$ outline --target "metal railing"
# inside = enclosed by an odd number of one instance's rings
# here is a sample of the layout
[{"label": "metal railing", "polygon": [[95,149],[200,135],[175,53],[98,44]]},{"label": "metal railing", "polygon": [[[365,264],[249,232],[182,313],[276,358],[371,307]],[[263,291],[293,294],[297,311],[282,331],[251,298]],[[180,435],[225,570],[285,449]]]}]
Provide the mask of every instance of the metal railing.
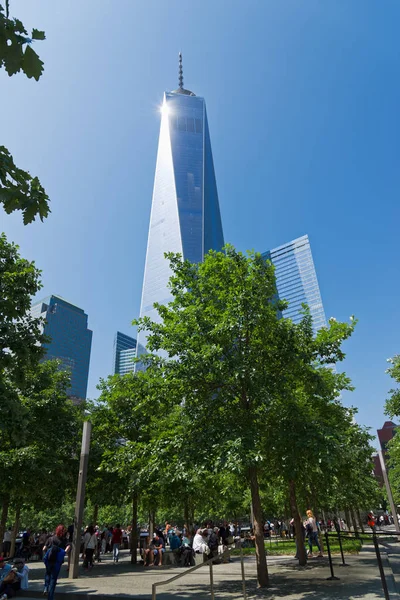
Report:
[{"label": "metal railing", "polygon": [[[209,565],[210,575],[210,584],[211,600],[215,600],[214,587],[213,567],[213,563],[222,557],[216,556],[200,564],[190,568],[184,572],[174,576],[164,581],[156,582],[152,584],[152,600],[156,600],[157,587],[169,584],[188,575],[201,568],[205,566]],[[244,600],[247,600],[245,580],[244,559],[242,549],[240,547],[241,575],[243,596]]]},{"label": "metal railing", "polygon": [[[379,547],[379,536],[387,538],[390,537],[396,538],[391,541],[395,543],[399,541],[397,534],[399,532],[378,532],[374,531],[361,533],[358,538],[362,541],[363,537],[373,541],[381,582],[385,600],[390,600],[389,592]],[[331,580],[337,580],[341,579],[334,575],[332,558],[330,550],[329,538],[337,537],[339,542],[341,554],[342,562],[341,566],[348,566],[345,562],[341,540],[343,539],[357,539],[349,533],[345,533],[337,531],[331,533],[325,532],[325,538],[328,554],[329,563],[331,574],[332,575],[326,579]]]}]

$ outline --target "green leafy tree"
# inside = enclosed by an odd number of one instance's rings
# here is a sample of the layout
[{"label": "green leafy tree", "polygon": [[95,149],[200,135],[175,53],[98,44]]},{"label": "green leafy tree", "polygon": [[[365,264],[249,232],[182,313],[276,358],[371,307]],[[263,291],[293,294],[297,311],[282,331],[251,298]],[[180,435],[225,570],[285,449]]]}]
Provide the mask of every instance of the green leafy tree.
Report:
[{"label": "green leafy tree", "polygon": [[[151,443],[156,439],[168,410],[165,394],[165,383],[160,372],[151,369],[147,372],[131,373],[124,376],[115,375],[100,381],[99,388],[101,393],[96,406],[92,407],[92,420],[95,420],[98,439],[107,436],[108,444],[103,446],[101,461],[97,469],[98,480],[96,487],[101,487],[101,482],[110,478],[120,482],[131,500],[132,512],[132,548],[137,546],[137,528],[139,495],[150,503],[152,501],[156,504],[157,495],[152,493],[155,486],[161,484],[164,477],[159,465],[149,463]],[[136,554],[132,552],[132,563],[136,562]],[[155,505],[151,505],[150,509],[154,513]],[[94,484],[89,482],[89,487]]]},{"label": "green leafy tree", "polygon": [[17,246],[8,242],[4,234],[0,238],[0,391],[2,403],[2,417],[0,421],[0,459],[2,466],[2,474],[0,480],[0,497],[2,504],[1,530],[3,530],[8,517],[9,507],[13,505],[18,514],[25,505],[43,509],[51,502],[61,503],[65,489],[72,485],[71,472],[75,477],[77,456],[75,444],[79,437],[79,409],[73,406],[65,393],[71,382],[68,374],[60,370],[58,362],[50,361],[40,363],[44,351],[41,345],[45,340],[42,334],[42,323],[40,318],[34,318],[30,313],[31,299],[41,287],[40,273],[33,263],[21,258]]},{"label": "green leafy tree", "polygon": [[[388,443],[387,454],[388,461],[390,468],[388,471],[389,478],[391,485],[393,494],[397,503],[400,503],[400,445],[399,436],[397,435]],[[392,419],[400,416],[400,387],[389,389],[389,396],[386,401],[385,408],[385,413]],[[392,358],[388,359],[390,365],[386,372],[398,385],[400,382],[400,355],[396,355]]]},{"label": "green leafy tree", "polygon": [[[41,319],[33,318],[29,313],[31,298],[41,289],[40,272],[33,263],[21,258],[18,246],[7,241],[6,237],[3,233],[0,237],[0,395],[2,403],[2,416],[0,420],[0,448],[4,447],[4,443],[13,445],[18,442],[20,429],[24,426],[25,413],[20,401],[19,391],[25,386],[28,370],[34,370],[43,354],[41,344],[44,340],[41,334]],[[2,512],[0,524],[0,542],[2,539],[3,533],[8,514],[10,499],[9,487],[4,476],[0,479],[0,498],[2,502]]]},{"label": "green leafy tree", "polygon": [[323,416],[326,408],[335,410],[339,390],[349,388],[349,382],[345,375],[336,374],[329,366],[345,358],[340,344],[353,332],[354,324],[339,323],[334,320],[315,337],[312,330],[311,318],[307,312],[299,326],[279,316],[286,304],[277,300],[273,266],[258,254],[249,253],[246,257],[229,246],[222,252],[208,252],[202,264],[192,264],[177,255],[169,254],[171,270],[170,289],[173,300],[166,306],[155,304],[161,320],[156,323],[145,317],[134,323],[148,334],[147,347],[150,352],[163,351],[164,359],[149,353],[143,360],[150,367],[160,365],[171,383],[170,395],[180,407],[189,439],[196,439],[191,461],[196,467],[213,473],[230,472],[246,483],[251,495],[256,543],[257,574],[259,585],[267,585],[268,580],[263,534],[262,487],[272,473],[287,485],[300,540],[301,532],[295,485],[301,486],[305,463],[317,474],[322,454],[327,462],[326,437],[329,432],[329,416]]},{"label": "green leafy tree", "polygon": [[19,515],[24,507],[31,507],[40,510],[61,506],[73,484],[78,464],[78,444],[81,425],[81,412],[79,407],[73,405],[66,394],[71,382],[69,374],[61,370],[58,361],[47,361],[38,364],[26,374],[24,386],[15,391],[14,401],[18,406],[19,421],[13,423],[12,428],[0,432],[0,461],[2,465],[1,491],[10,496],[10,501],[16,511],[15,532],[18,528]]},{"label": "green leafy tree", "polygon": [[[33,221],[37,215],[42,220],[47,217],[50,211],[49,204],[49,198],[37,177],[32,177],[29,173],[17,167],[9,151],[5,147],[0,145],[0,202],[7,214],[19,209],[23,215],[23,221],[25,225]],[[8,75],[12,76],[21,71],[29,78],[39,79],[43,71],[43,63],[31,45],[36,41],[45,40],[44,32],[33,28],[30,38],[22,22],[15,18],[10,18],[9,7],[9,0],[5,1],[5,10],[0,4],[0,68],[4,67]]]},{"label": "green leafy tree", "polygon": [[43,350],[39,344],[45,340],[41,333],[41,320],[30,315],[31,299],[41,288],[40,273],[34,263],[20,257],[18,246],[7,241],[5,234],[0,234],[0,377],[0,385],[6,386],[10,380],[16,384],[22,385],[27,368],[34,366],[43,355]]},{"label": "green leafy tree", "polygon": [[[250,253],[246,257],[228,245],[225,252],[208,252],[202,264],[192,264],[177,255],[169,254],[171,270],[170,289],[173,299],[167,306],[156,304],[161,320],[158,324],[145,317],[137,322],[139,329],[148,331],[148,348],[151,352],[163,350],[169,358],[160,359],[148,354],[145,360],[150,366],[155,360],[163,361],[165,371],[171,373],[176,386],[174,392],[176,403],[184,400],[183,409],[192,428],[187,432],[197,438],[196,447],[205,449],[197,458],[198,462],[213,470],[225,470],[235,473],[246,481],[251,491],[256,543],[257,571],[259,586],[268,585],[268,579],[263,532],[263,518],[260,491],[260,479],[265,468],[265,437],[269,435],[264,423],[273,399],[290,397],[293,392],[295,379],[304,371],[299,338],[301,330],[296,329],[290,321],[280,318],[280,312],[286,305],[277,300],[274,267],[259,254]],[[324,348],[324,358],[327,362],[336,358],[340,344],[331,337],[320,341]]]},{"label": "green leafy tree", "polygon": [[[392,418],[400,416],[400,388],[392,388],[389,392],[389,396],[386,401],[385,410],[386,414]],[[400,382],[400,355],[396,355],[392,358],[388,359],[388,361],[391,365],[386,371],[395,382],[399,384]]]},{"label": "green leafy tree", "polygon": [[125,480],[120,477],[118,471],[108,469],[102,464],[106,454],[111,453],[121,444],[121,438],[115,426],[115,421],[105,402],[93,402],[87,401],[86,408],[90,415],[92,426],[91,445],[90,449],[86,490],[86,495],[88,502],[92,508],[92,514],[86,511],[86,520],[94,524],[98,523],[100,516],[102,523],[112,523],[118,517],[105,518],[103,514],[111,514],[112,508],[118,506],[118,510],[125,510],[124,504],[130,501]]}]

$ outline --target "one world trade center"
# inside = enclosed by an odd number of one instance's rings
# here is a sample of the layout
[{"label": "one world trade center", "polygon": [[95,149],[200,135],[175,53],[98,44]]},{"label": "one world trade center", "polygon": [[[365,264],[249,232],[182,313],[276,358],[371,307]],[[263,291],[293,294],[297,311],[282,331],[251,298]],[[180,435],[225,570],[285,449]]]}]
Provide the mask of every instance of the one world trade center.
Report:
[{"label": "one world trade center", "polygon": [[[140,317],[148,316],[154,321],[159,321],[158,313],[153,307],[154,302],[165,304],[172,299],[167,284],[171,273],[168,261],[164,256],[165,252],[179,253],[186,259],[192,262],[201,262],[209,249],[222,250],[224,242],[215,175],[206,110],[205,99],[183,88],[182,58],[179,54],[179,88],[171,92],[165,92],[161,109],[161,123],[150,220],[142,293]],[[146,345],[146,332],[139,332],[138,347],[143,349]]]}]

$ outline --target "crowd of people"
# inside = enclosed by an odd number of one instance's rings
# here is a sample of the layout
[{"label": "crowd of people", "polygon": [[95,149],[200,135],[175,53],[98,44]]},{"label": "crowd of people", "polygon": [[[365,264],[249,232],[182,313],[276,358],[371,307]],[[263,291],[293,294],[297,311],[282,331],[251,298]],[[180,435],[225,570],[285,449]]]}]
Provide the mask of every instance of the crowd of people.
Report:
[{"label": "crowd of people", "polygon": [[204,555],[208,558],[217,558],[223,562],[229,561],[228,546],[233,543],[236,530],[235,526],[231,523],[224,522],[218,526],[211,521],[207,521],[203,526],[190,529],[185,525],[181,529],[166,522],[165,527],[156,529],[150,542],[146,531],[140,538],[140,553],[144,566],[163,566],[163,556],[168,546],[176,558],[175,563],[182,566],[193,566],[195,553]]},{"label": "crowd of people", "polygon": [[[29,582],[29,568],[26,562],[35,555],[44,561],[45,567],[45,576],[43,593],[47,596],[49,600],[54,600],[55,589],[62,565],[66,561],[68,571],[70,566],[71,551],[73,542],[73,524],[67,528],[60,524],[52,534],[44,530],[38,534],[33,534],[28,530],[23,533],[12,564],[8,561],[11,549],[11,532],[8,528],[3,539],[3,554],[0,558],[0,600],[14,597],[19,589],[28,590]],[[112,551],[114,563],[118,563],[119,557],[119,551],[124,533],[119,524],[114,527],[106,527],[102,529],[89,525],[81,534],[79,551],[83,562],[83,568],[87,570],[92,568],[94,559],[101,560],[101,555]]]},{"label": "crowd of people", "polygon": [[[223,562],[229,561],[229,547],[236,542],[243,546],[252,546],[256,542],[252,527],[241,526],[237,523],[223,521],[218,524],[208,521],[201,526],[196,526],[191,529],[186,525],[179,527],[167,521],[164,526],[156,529],[151,539],[147,529],[139,533],[139,550],[142,564],[146,567],[163,565],[163,557],[168,547],[175,557],[175,565],[193,566],[196,553]],[[32,533],[28,530],[24,531],[11,563],[11,527],[5,531],[3,541],[3,553],[0,557],[0,600],[14,597],[19,589],[28,590],[29,580],[29,568],[26,562],[34,555],[45,562],[45,572],[44,593],[49,600],[53,600],[55,589],[62,565],[66,562],[69,570],[73,537],[73,525],[66,527],[60,524],[52,534],[43,529],[40,533]],[[119,523],[114,526],[88,526],[81,532],[79,553],[83,561],[83,568],[88,571],[93,568],[94,561],[101,562],[103,556],[110,553],[115,564],[119,563],[120,549],[125,542],[127,548],[131,528],[122,529]],[[347,531],[348,527],[344,519],[317,520],[312,511],[308,510],[305,518],[301,523],[304,544],[309,558],[313,557],[315,550],[322,556],[321,546],[319,540],[319,531]],[[264,521],[264,538],[270,538],[274,536],[295,538],[295,524],[293,519],[287,523],[283,518]],[[373,531],[378,527],[393,524],[393,518],[387,514],[376,516],[369,511],[366,521]]]}]

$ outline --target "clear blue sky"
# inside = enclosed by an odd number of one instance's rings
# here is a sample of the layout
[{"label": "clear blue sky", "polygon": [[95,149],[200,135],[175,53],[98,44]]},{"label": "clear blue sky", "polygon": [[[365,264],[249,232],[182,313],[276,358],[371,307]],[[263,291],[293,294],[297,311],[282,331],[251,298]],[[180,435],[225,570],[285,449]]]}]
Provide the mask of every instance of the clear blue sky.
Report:
[{"label": "clear blue sky", "polygon": [[1,106],[1,142],[11,150],[18,165],[38,175],[51,197],[52,213],[46,222],[23,227],[20,215],[0,216],[1,229],[21,246],[21,252],[43,270],[44,295],[56,292],[85,309],[94,333],[88,395],[95,397],[98,379],[111,371],[113,338],[116,329],[132,334],[131,319],[138,316],[160,119],[158,109],[163,91],[177,88],[177,51],[183,51],[185,86],[206,98],[225,238],[239,248],[263,251],[309,233],[326,314],[344,320],[354,313],[360,321],[353,339],[347,343],[345,367],[357,389],[343,399],[359,408],[358,421],[375,429],[383,423],[383,404],[391,382],[385,373],[386,358],[400,352],[399,266],[400,170],[399,133],[400,80],[399,1],[360,0],[245,0],[186,2],[179,0],[62,0],[10,0],[11,12],[28,26],[46,30],[47,41],[34,44],[45,64],[45,73],[38,83],[21,75],[10,78],[0,72]]}]

